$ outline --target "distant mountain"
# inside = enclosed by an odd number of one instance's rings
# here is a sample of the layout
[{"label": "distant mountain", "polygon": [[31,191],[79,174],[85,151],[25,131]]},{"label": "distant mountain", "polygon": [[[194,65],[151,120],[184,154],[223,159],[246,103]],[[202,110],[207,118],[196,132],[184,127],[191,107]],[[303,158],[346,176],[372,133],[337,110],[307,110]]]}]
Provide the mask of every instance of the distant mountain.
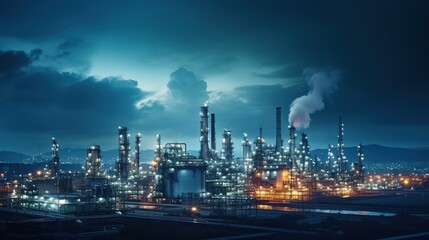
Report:
[{"label": "distant mountain", "polygon": [[[372,145],[365,145],[363,148],[365,160],[366,162],[383,163],[389,163],[412,162],[429,162],[429,149],[398,148],[388,147],[374,144]],[[345,153],[347,158],[350,163],[356,161],[357,157],[357,147],[345,147]],[[317,155],[323,160],[327,160],[327,149],[318,149],[311,151],[312,155]],[[334,147],[333,152],[336,157],[337,151]]]},{"label": "distant mountain", "polygon": [[419,148],[415,148],[413,149],[420,150],[429,150],[429,147],[417,147]]},{"label": "distant mountain", "polygon": [[[82,164],[85,162],[87,155],[87,149],[77,149],[63,148],[65,149],[60,149],[58,153],[60,157],[60,161],[63,163],[74,164]],[[101,148],[101,156],[103,164],[110,165],[114,164],[118,157],[118,149],[114,149],[105,151]],[[142,150],[140,157],[142,162],[148,162],[153,160],[154,154],[154,150]],[[42,154],[40,158],[46,161],[52,158],[52,152],[47,152]],[[131,154],[133,160],[133,150],[131,150]]]},{"label": "distant mountain", "polygon": [[[364,145],[365,162],[383,163],[406,162],[429,162],[429,149],[425,148],[396,148],[383,146],[373,144],[375,145]],[[8,151],[0,151],[0,163],[45,163],[50,160],[52,156],[52,152],[47,152],[40,155],[30,156],[16,152]],[[59,155],[62,163],[67,164],[79,164],[83,165],[86,159],[86,149],[75,149],[65,148],[59,150]],[[111,150],[101,151],[102,160],[105,165],[113,165],[118,157],[118,149],[113,149]],[[350,163],[355,161],[357,157],[357,147],[346,147],[345,152],[346,156]],[[151,162],[154,157],[154,151],[149,149],[141,151],[141,162]],[[312,156],[316,155],[323,160],[327,160],[327,149],[318,149],[311,151]],[[199,155],[199,150],[188,150],[188,153],[195,156]],[[233,154],[237,157],[241,158],[241,152],[237,151]],[[336,146],[333,150],[334,155],[337,155]],[[133,155],[133,148],[131,151]]]},{"label": "distant mountain", "polygon": [[[18,175],[26,175],[29,173],[36,174],[37,171],[41,171],[46,167],[46,163],[33,163],[29,164],[15,163],[0,163],[0,172],[5,173],[8,178],[20,176]],[[60,167],[61,171],[67,172],[70,171],[74,172],[79,171],[82,169],[80,164],[61,164]]]},{"label": "distant mountain", "polygon": [[0,151],[0,163],[22,163],[26,160],[31,158],[30,156],[22,154],[17,152],[9,151]]}]

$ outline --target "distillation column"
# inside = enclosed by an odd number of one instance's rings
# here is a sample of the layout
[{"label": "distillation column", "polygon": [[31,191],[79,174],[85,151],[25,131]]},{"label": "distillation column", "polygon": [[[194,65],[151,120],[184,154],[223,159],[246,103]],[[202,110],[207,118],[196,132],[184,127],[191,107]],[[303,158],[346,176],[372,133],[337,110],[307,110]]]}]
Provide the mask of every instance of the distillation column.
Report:
[{"label": "distillation column", "polygon": [[101,150],[99,145],[92,145],[94,146],[90,146],[87,150],[87,154],[86,171],[86,176],[90,178],[100,177],[101,158],[100,154]]},{"label": "distillation column", "polygon": [[233,159],[233,146],[231,130],[227,129],[224,129],[222,143],[221,159],[228,161],[232,161]]},{"label": "distillation column", "polygon": [[334,145],[328,145],[327,163],[327,172],[331,173],[336,172],[338,172],[338,164],[335,158],[332,150],[333,146]]},{"label": "distillation column", "polygon": [[242,144],[243,148],[243,160],[244,168],[246,175],[251,172],[252,166],[252,155],[251,146],[252,144],[248,137],[246,133],[244,133],[243,136]]},{"label": "distillation column", "polygon": [[59,150],[59,145],[55,139],[56,138],[52,138],[52,159],[49,166],[49,170],[50,174],[49,176],[53,178],[57,178],[59,176],[60,170],[60,160],[58,152]]},{"label": "distillation column", "polygon": [[358,158],[356,163],[354,165],[354,171],[356,175],[356,179],[358,183],[364,183],[365,179],[365,172],[364,159],[363,146],[364,145],[360,144],[358,146],[357,152],[358,150],[357,158]]},{"label": "distillation column", "polygon": [[121,183],[125,183],[128,181],[129,175],[129,165],[130,159],[129,155],[130,149],[128,129],[125,127],[119,127],[118,136],[118,143],[119,155],[116,166],[116,169],[118,173],[118,177]]},{"label": "distillation column", "polygon": [[338,143],[337,147],[338,151],[338,156],[337,160],[339,167],[339,172],[344,172],[348,171],[347,163],[348,163],[347,159],[344,153],[344,144],[343,140],[344,134],[344,125],[342,121],[342,117],[339,117],[339,126]]},{"label": "distillation column", "polygon": [[200,158],[204,160],[209,160],[210,156],[210,154],[208,144],[208,131],[209,133],[208,124],[208,106],[206,102],[201,108],[200,117],[201,115],[200,126],[201,126],[200,133]]},{"label": "distillation column", "polygon": [[296,129],[293,125],[289,126],[290,133],[289,140],[289,151],[288,155],[289,159],[289,165],[295,170],[300,171],[300,167],[298,161],[297,162],[296,149]]},{"label": "distillation column", "polygon": [[300,150],[299,157],[300,155],[300,160],[301,168],[304,172],[309,173],[313,170],[312,161],[310,154],[310,148],[308,138],[306,133],[302,133],[301,136]]}]

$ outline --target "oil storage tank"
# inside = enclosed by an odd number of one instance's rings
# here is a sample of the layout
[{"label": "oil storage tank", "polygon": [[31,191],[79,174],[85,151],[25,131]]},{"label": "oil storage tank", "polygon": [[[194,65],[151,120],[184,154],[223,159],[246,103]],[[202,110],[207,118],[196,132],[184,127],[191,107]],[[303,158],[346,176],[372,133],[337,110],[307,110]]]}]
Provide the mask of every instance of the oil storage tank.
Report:
[{"label": "oil storage tank", "polygon": [[158,189],[163,197],[168,198],[179,198],[184,195],[198,195],[205,192],[206,174],[207,165],[205,161],[201,159],[187,154],[186,149],[186,144],[182,143],[169,143],[165,145],[163,159],[160,163],[159,168],[159,174],[161,178],[159,184]]},{"label": "oil storage tank", "polygon": [[189,166],[176,166],[176,168],[172,169],[166,182],[166,198],[173,198],[180,197],[185,194],[197,194],[205,192],[205,167],[199,164],[200,166],[191,165]]}]

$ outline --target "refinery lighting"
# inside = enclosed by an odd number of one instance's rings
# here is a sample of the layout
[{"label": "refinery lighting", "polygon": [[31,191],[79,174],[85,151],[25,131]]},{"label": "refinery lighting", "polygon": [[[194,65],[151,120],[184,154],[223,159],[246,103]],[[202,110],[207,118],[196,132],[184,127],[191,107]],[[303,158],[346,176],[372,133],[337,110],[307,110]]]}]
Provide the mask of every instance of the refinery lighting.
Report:
[{"label": "refinery lighting", "polygon": [[[247,134],[243,133],[242,145],[243,151],[242,159],[234,157],[233,131],[225,128],[222,135],[222,145],[219,155],[215,148],[216,144],[214,139],[210,139],[208,124],[210,118],[214,118],[215,114],[209,114],[209,106],[206,102],[200,109],[200,147],[199,156],[194,156],[188,153],[186,143],[177,142],[161,144],[161,135],[156,135],[156,141],[152,163],[145,168],[141,167],[140,159],[141,133],[136,133],[134,145],[135,151],[131,152],[130,134],[127,127],[122,126],[118,127],[118,156],[114,169],[104,169],[100,145],[91,145],[87,150],[87,156],[82,173],[60,172],[59,144],[52,138],[52,158],[43,174],[40,170],[28,175],[15,185],[18,192],[14,191],[21,207],[61,212],[78,212],[88,208],[92,211],[104,211],[125,210],[125,201],[132,200],[190,204],[189,209],[193,212],[197,212],[199,203],[220,201],[227,205],[235,198],[251,209],[251,199],[285,202],[306,201],[314,198],[332,196],[347,197],[358,195],[360,191],[371,189],[384,189],[410,186],[413,178],[408,177],[395,181],[389,177],[367,176],[364,163],[363,145],[358,146],[357,161],[350,167],[346,166],[347,160],[343,152],[344,142],[344,125],[340,117],[338,129],[338,156],[334,156],[331,145],[329,145],[326,160],[311,155],[310,137],[302,131],[299,144],[295,143],[299,130],[289,125],[289,138],[285,149],[281,135],[281,107],[276,107],[276,145],[268,144],[263,135],[263,130],[261,126],[258,135],[252,142]],[[212,129],[215,129],[215,120],[211,119]]]}]

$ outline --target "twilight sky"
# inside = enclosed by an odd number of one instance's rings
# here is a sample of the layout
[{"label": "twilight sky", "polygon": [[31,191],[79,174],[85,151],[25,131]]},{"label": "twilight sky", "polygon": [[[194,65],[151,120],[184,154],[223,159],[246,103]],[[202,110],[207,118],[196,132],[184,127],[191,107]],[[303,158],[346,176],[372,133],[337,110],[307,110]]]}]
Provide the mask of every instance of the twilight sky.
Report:
[{"label": "twilight sky", "polygon": [[144,149],[154,148],[156,134],[161,133],[164,142],[186,142],[191,149],[199,149],[199,107],[207,100],[210,112],[216,113],[218,150],[223,128],[231,128],[236,148],[241,148],[241,138],[244,131],[254,140],[261,124],[268,143],[274,144],[275,126],[275,107],[282,106],[283,124],[283,138],[286,143],[289,109],[293,100],[304,95],[300,110],[313,111],[307,131],[311,148],[323,148],[336,142],[338,116],[342,115],[345,125],[345,146],[376,143],[388,146],[417,147],[429,147],[429,96],[427,92],[429,76],[429,1],[251,1],[247,0],[193,1],[36,1],[0,0],[0,150],[13,150],[31,154],[50,149],[50,137],[56,137],[61,147],[87,147],[92,144],[99,144],[105,150],[115,148],[117,144],[117,126],[128,126],[133,137],[137,132],[142,132]]}]

